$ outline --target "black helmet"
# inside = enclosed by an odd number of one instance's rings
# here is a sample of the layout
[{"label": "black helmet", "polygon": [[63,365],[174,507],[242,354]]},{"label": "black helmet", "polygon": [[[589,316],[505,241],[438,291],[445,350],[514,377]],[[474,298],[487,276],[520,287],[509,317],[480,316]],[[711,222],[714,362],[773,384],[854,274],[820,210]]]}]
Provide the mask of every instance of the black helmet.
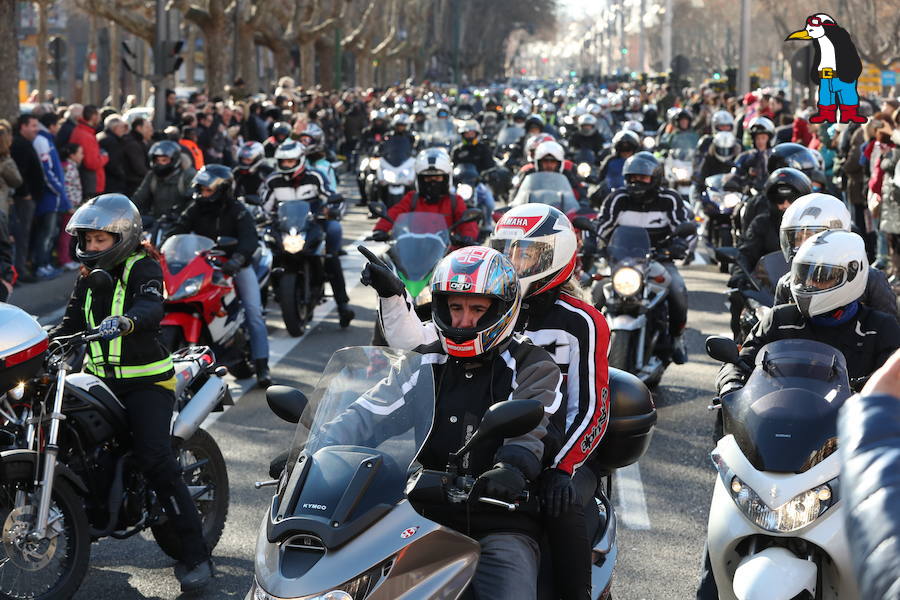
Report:
[{"label": "black helmet", "polygon": [[[142,220],[137,208],[128,197],[122,194],[113,193],[98,196],[81,205],[72,216],[66,226],[66,232],[77,238],[76,257],[85,266],[92,269],[96,268],[110,270],[122,262],[139,247],[142,233]],[[85,234],[89,231],[104,231],[110,233],[115,239],[114,245],[105,250],[88,253]]]},{"label": "black helmet", "polygon": [[[660,186],[661,180],[661,165],[654,155],[646,151],[635,153],[624,162],[622,174],[626,182],[626,190],[631,198],[645,202],[651,200]],[[643,175],[652,177],[650,182],[636,181],[629,181],[629,175]]]},{"label": "black helmet", "polygon": [[688,111],[684,109],[681,109],[677,111],[673,111],[673,115],[671,119],[671,123],[677,125],[679,120],[685,118],[689,120],[689,122],[692,121],[692,117]]},{"label": "black helmet", "polygon": [[777,169],[785,167],[791,167],[799,170],[808,175],[810,171],[819,168],[819,163],[815,154],[808,148],[799,144],[791,142],[787,142],[776,145],[773,149],[767,161],[767,169],[769,173],[773,173]]},{"label": "black helmet", "polygon": [[797,169],[789,167],[783,167],[776,170],[769,175],[764,187],[764,192],[771,206],[777,210],[778,205],[787,200],[791,202],[802,196],[812,193],[812,185],[810,179],[802,172]]},{"label": "black helmet", "polygon": [[545,124],[543,117],[537,114],[531,114],[526,120],[524,126],[526,132],[532,127],[538,127],[543,131]]},{"label": "black helmet", "polygon": [[[198,202],[210,204],[222,204],[233,198],[234,180],[231,169],[219,164],[210,164],[203,167],[196,173],[192,181],[193,199]],[[201,187],[209,188],[214,192],[208,196],[201,195]]]},{"label": "black helmet", "polygon": [[[148,158],[152,169],[156,175],[163,177],[167,176],[180,168],[181,145],[176,142],[169,140],[164,140],[156,142],[152,145],[148,153]],[[164,156],[171,160],[166,164],[157,164],[155,157]]]},{"label": "black helmet", "polygon": [[272,136],[280,143],[291,136],[292,128],[289,123],[281,121],[274,124],[272,128]]}]

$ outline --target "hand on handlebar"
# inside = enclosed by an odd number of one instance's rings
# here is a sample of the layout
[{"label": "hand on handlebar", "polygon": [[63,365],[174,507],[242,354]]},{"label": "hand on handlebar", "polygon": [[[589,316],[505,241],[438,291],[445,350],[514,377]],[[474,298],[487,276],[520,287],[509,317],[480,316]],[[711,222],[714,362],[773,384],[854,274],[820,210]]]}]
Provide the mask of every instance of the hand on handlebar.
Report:
[{"label": "hand on handlebar", "polygon": [[133,329],[134,325],[133,321],[123,316],[109,316],[102,321],[97,331],[99,335],[100,339],[107,341],[111,340],[124,334],[128,333]]},{"label": "hand on handlebar", "polygon": [[470,502],[476,501],[483,496],[510,502],[515,502],[526,489],[527,481],[523,473],[517,468],[507,463],[499,463],[478,477],[469,495]]}]

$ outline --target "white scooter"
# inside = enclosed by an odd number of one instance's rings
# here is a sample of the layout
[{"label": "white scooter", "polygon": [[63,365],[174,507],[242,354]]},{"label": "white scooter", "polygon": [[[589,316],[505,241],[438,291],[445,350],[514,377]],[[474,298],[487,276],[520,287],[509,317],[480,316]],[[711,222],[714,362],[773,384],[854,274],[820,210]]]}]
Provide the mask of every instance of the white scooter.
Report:
[{"label": "white scooter", "polygon": [[[837,451],[836,417],[843,402],[851,393],[845,359],[841,352],[825,344],[809,340],[793,339],[770,342],[759,351],[754,371],[742,389],[721,398],[725,434],[710,455],[719,474],[715,484],[708,522],[708,564],[714,577],[717,596],[710,591],[697,597],[716,597],[723,600],[859,599],[847,543],[839,485],[840,455]],[[746,369],[732,340],[718,336],[707,339],[707,353],[713,358]],[[700,589],[709,583],[708,573]]]}]

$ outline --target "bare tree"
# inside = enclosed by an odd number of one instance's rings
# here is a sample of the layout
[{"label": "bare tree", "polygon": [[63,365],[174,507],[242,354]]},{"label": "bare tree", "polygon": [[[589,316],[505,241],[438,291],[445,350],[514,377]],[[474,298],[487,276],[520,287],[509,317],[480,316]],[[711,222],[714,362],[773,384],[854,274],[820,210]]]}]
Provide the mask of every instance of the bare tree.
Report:
[{"label": "bare tree", "polygon": [[[0,118],[5,118],[11,121],[18,115],[19,109],[18,86],[18,44],[14,43],[0,44]],[[11,40],[18,40],[17,28],[18,18],[16,9],[17,5],[16,0],[0,0],[0,39]]]},{"label": "bare tree", "polygon": [[841,11],[846,19],[845,27],[850,33],[862,60],[870,63],[882,70],[891,70],[896,63],[900,63],[900,12],[900,1],[896,0],[851,0]]}]

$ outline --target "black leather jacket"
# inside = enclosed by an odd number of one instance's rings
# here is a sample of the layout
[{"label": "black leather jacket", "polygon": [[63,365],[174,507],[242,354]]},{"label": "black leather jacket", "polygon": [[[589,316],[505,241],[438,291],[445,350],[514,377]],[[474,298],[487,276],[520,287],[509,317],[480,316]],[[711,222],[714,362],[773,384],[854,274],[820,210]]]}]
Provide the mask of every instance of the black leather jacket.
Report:
[{"label": "black leather jacket", "polygon": [[841,410],[838,422],[838,445],[844,457],[840,480],[845,509],[846,532],[861,598],[876,600],[897,598],[897,575],[900,571],[900,482],[896,474],[900,471],[900,399],[887,395],[855,396],[848,399]]}]

